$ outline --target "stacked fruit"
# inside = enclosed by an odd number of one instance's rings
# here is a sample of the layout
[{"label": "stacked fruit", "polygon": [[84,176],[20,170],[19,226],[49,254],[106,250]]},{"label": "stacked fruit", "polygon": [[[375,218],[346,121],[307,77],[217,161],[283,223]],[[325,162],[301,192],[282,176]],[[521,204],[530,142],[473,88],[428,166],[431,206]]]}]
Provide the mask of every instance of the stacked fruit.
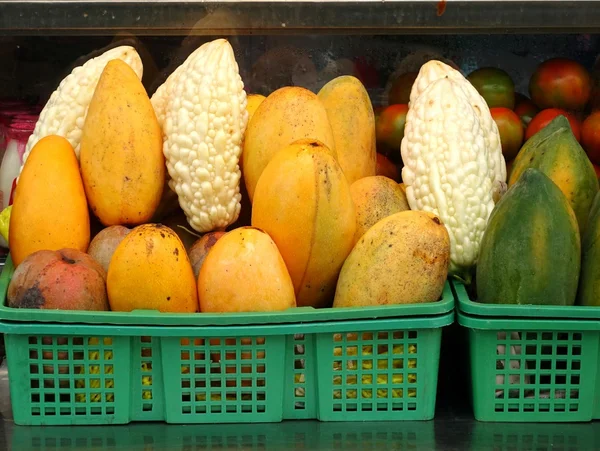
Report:
[{"label": "stacked fruit", "polygon": [[316,94],[301,87],[283,87],[265,97],[245,94],[232,49],[228,42],[221,39],[201,45],[149,98],[140,81],[144,66],[133,47],[117,47],[75,69],[61,84],[43,110],[27,148],[10,218],[9,246],[16,269],[8,291],[8,304],[14,307],[127,311],[146,309],[180,313],[284,310],[293,306],[336,307],[428,302],[439,300],[449,270],[450,239],[442,221],[432,212],[410,211],[405,193],[396,181],[376,174],[375,117],[366,89],[355,76],[333,78]]},{"label": "stacked fruit", "polygon": [[481,302],[571,305],[575,303],[579,286],[579,304],[597,304],[599,292],[595,289],[594,236],[599,218],[591,208],[598,191],[597,177],[600,173],[600,116],[593,109],[591,76],[581,64],[564,58],[554,58],[540,64],[530,79],[529,86],[530,99],[514,92],[514,84],[507,73],[499,69],[479,69],[469,75],[469,79],[486,101],[500,132],[503,153],[510,168],[508,180],[509,191],[492,213],[482,245],[477,268],[477,297]]}]

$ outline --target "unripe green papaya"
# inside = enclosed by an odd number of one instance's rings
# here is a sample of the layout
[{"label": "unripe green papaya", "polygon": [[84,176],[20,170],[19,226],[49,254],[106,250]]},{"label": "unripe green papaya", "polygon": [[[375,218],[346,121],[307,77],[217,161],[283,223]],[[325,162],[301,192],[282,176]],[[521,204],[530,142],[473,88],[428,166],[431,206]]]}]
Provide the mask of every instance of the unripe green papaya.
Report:
[{"label": "unripe green papaya", "polygon": [[491,214],[481,244],[476,276],[478,302],[502,304],[534,304],[573,305],[576,298],[580,267],[581,247],[579,230],[576,217],[567,199],[561,191],[545,174],[534,168],[529,168],[498,202]]},{"label": "unripe green papaya", "polygon": [[588,306],[600,306],[600,193],[595,198],[592,206],[585,231],[582,237],[582,257],[581,270],[577,301],[578,304]]}]

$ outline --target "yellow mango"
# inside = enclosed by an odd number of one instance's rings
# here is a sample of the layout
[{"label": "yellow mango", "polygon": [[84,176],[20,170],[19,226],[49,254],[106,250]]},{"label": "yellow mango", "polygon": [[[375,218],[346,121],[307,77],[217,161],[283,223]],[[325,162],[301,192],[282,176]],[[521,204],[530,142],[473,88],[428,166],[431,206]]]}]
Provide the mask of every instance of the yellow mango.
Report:
[{"label": "yellow mango", "polygon": [[275,242],[285,262],[294,285],[298,305],[320,307],[330,305],[337,277],[344,261],[352,248],[356,224],[355,210],[348,183],[338,163],[324,144],[313,140],[300,140],[278,152],[266,167],[257,184],[252,212],[252,225],[266,231]]},{"label": "yellow mango", "polygon": [[375,118],[371,102],[368,93],[360,81],[355,77],[347,75],[338,77],[330,81],[319,91],[318,96],[326,109],[328,118],[332,128],[338,160],[347,179],[350,184],[364,177],[376,175],[376,147]]},{"label": "yellow mango", "polygon": [[308,90],[300,87],[284,87],[273,92],[261,103],[250,120],[245,134],[242,161],[243,175],[250,200],[253,201],[256,186],[263,171],[271,159],[278,151],[300,139],[313,139],[321,142],[335,153],[335,144],[332,130],[324,107],[315,94]]},{"label": "yellow mango", "polygon": [[159,205],[165,181],[165,162],[162,150],[162,136],[159,124],[147,93],[133,70],[122,60],[112,60],[106,66],[101,76],[90,105],[82,133],[80,148],[80,161],[85,190],[92,211],[104,225],[136,225],[149,221]]},{"label": "yellow mango", "polygon": [[409,210],[410,208],[405,194],[396,182],[384,176],[368,176],[360,179],[351,184],[350,189],[356,210],[357,226],[355,234],[355,243],[366,231],[380,220],[393,214],[399,212]]},{"label": "yellow mango", "polygon": [[33,148],[24,166],[15,192],[9,227],[9,246],[13,263],[17,266],[29,255],[40,250],[56,250],[71,248],[86,252],[90,239],[90,221],[87,202],[75,152],[69,142],[63,137],[50,135],[40,140]]},{"label": "yellow mango", "polygon": [[243,227],[232,230],[217,240],[208,253],[200,269],[198,281],[198,292],[201,312],[242,312],[283,310],[296,306],[294,287],[284,261],[276,245],[268,234],[261,230],[250,227]]},{"label": "yellow mango", "polygon": [[381,220],[371,227],[358,241],[342,267],[335,292],[334,307],[352,307],[433,302],[439,300],[447,277],[450,259],[450,240],[447,230],[438,217],[427,212],[409,210],[393,214]]},{"label": "yellow mango", "polygon": [[151,309],[167,312],[191,313],[199,310],[195,277],[191,264],[183,244],[175,232],[169,228],[160,224],[145,224],[132,229],[117,247],[110,261],[107,278],[107,289],[111,311],[130,311],[136,309]]},{"label": "yellow mango", "polygon": [[247,110],[249,114],[248,121],[251,121],[250,120],[260,105],[266,98],[265,96],[258,94],[248,94],[247,97],[247,103],[246,110]]}]

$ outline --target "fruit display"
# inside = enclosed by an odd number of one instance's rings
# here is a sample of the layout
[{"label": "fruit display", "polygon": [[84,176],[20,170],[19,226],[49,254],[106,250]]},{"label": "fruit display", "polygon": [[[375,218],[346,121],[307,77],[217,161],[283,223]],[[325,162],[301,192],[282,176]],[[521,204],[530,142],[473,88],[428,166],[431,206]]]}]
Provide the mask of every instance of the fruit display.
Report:
[{"label": "fruit display", "polygon": [[[357,75],[333,74],[319,86],[282,86],[269,93],[247,92],[232,46],[225,38],[201,43],[150,95],[141,82],[143,63],[135,49],[125,46],[113,48],[71,70],[44,106],[27,146],[12,205],[3,214],[12,260],[17,269],[9,292],[22,293],[47,276],[43,265],[58,255],[82,270],[64,281],[66,291],[80,287],[94,302],[69,297],[65,308],[131,311],[152,310],[190,314],[287,310],[293,307],[331,308],[425,303],[439,301],[446,280],[452,277],[476,288],[481,302],[574,304],[578,278],[581,241],[586,284],[593,287],[593,238],[598,220],[592,202],[598,195],[599,131],[597,114],[586,115],[592,80],[584,67],[570,60],[554,59],[540,64],[529,81],[531,100],[516,91],[511,75],[500,68],[482,67],[466,76],[456,67],[431,58],[389,80],[388,104],[373,106],[368,89]],[[13,307],[63,308],[45,285],[35,301],[16,293],[9,303]],[[552,277],[544,261],[555,257],[571,263]],[[91,275],[89,259],[103,272],[104,296]],[[589,289],[581,288],[579,297],[589,304]],[[538,243],[542,232],[546,238],[545,248]],[[522,274],[517,284],[511,274]]]}]

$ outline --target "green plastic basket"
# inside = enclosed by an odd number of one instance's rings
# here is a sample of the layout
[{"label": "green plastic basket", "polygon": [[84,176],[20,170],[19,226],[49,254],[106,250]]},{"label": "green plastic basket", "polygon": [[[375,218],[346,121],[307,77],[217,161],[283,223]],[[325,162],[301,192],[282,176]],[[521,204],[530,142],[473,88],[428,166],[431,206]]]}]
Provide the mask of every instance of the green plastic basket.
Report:
[{"label": "green plastic basket", "polygon": [[[184,324],[163,325],[163,315],[155,312],[114,313],[120,323],[84,323],[82,317],[94,318],[95,312],[76,312],[80,322],[73,322],[70,312],[34,311],[36,320],[24,321],[27,310],[4,308],[1,314],[11,311],[13,318],[0,320],[0,331],[5,333],[10,392],[15,423],[25,425],[124,424],[133,421],[165,421],[169,423],[243,423],[315,418],[324,421],[425,420],[434,416],[442,326],[453,323],[454,298],[448,283],[441,301],[429,305],[404,306],[409,314],[419,308],[422,313],[399,316],[403,306],[381,309],[381,319],[374,309],[348,309],[345,321],[328,319],[340,314],[329,310],[295,309],[285,312],[253,315],[250,324],[235,324],[240,315],[212,314],[181,315]],[[0,292],[6,293],[6,277]],[[101,312],[104,319],[113,313]],[[394,309],[396,316],[388,315]]]},{"label": "green plastic basket", "polygon": [[588,307],[491,305],[471,301],[463,284],[453,284],[457,300],[457,313],[458,323],[468,329],[473,410],[476,419],[480,421],[519,422],[567,422],[590,421],[597,415],[596,391],[600,395],[599,381],[600,323],[600,309]]}]

